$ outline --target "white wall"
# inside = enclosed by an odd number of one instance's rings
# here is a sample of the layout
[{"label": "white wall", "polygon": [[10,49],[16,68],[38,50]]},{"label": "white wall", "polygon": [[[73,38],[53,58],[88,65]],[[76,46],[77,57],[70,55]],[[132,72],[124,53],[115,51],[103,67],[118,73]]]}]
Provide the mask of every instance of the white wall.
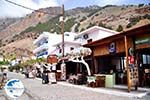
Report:
[{"label": "white wall", "polygon": [[87,40],[92,39],[92,41],[95,41],[109,36],[114,35],[112,33],[102,30],[95,30],[97,31],[93,31],[92,33],[86,33],[88,34],[88,38],[86,39],[83,38],[83,36],[86,34],[84,34],[79,37],[82,37],[78,39],[77,41],[81,42],[83,44],[81,45],[87,44]]}]

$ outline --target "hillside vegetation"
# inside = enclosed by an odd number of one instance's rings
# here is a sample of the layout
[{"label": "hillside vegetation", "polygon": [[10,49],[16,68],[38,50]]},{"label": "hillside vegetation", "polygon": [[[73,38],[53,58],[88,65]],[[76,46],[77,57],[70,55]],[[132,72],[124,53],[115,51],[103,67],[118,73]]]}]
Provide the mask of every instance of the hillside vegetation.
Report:
[{"label": "hillside vegetation", "polygon": [[[103,7],[95,6],[97,5],[86,7],[79,7],[65,11],[65,21],[64,30],[65,32],[69,31],[78,33],[84,30],[96,25],[102,27],[114,30],[119,32],[123,31],[137,27],[147,24],[150,24],[150,5],[138,4],[140,5],[124,5],[120,6],[112,5],[108,5]],[[56,33],[60,34],[61,30],[59,19],[61,11],[60,7],[52,8],[53,7],[49,8],[42,9],[42,11],[47,11],[51,12],[54,11],[58,13],[55,15],[50,15],[42,13],[37,12],[33,12],[33,13],[28,15],[23,18],[17,20],[17,19],[14,20],[9,22],[2,20],[0,21],[7,23],[9,23],[8,26],[3,26],[3,23],[1,24],[0,29],[0,46],[2,50],[7,47],[11,48],[12,46],[11,45],[15,46],[15,44],[20,46],[16,48],[24,48],[25,42],[23,46],[21,40],[29,39],[30,38],[32,40],[25,43],[29,45],[25,48],[30,50],[34,49],[33,45],[28,44],[32,44],[33,40],[37,38],[43,31],[47,31],[52,33],[56,32]],[[5,27],[6,28],[1,28],[1,26]]]}]

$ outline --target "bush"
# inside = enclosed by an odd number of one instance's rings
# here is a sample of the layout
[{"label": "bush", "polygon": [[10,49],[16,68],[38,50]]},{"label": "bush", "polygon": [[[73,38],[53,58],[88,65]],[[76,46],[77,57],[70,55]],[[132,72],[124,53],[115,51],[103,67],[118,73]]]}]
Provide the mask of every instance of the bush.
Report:
[{"label": "bush", "polygon": [[96,25],[96,23],[90,23],[87,27],[87,29],[91,27]]},{"label": "bush", "polygon": [[79,29],[80,23],[77,23],[76,27],[75,28],[75,32],[78,32],[79,31],[78,27]]},{"label": "bush", "polygon": [[132,27],[131,23],[127,24],[126,28],[128,28]]},{"label": "bush", "polygon": [[20,64],[15,64],[17,65],[11,66],[9,67],[9,71],[14,71],[12,70],[20,71],[21,67],[22,68],[24,67]]},{"label": "bush", "polygon": [[106,28],[105,23],[104,25],[101,21],[98,26]]},{"label": "bush", "polygon": [[120,25],[119,25],[116,31],[120,32],[123,31],[123,27]]},{"label": "bush", "polygon": [[[71,18],[67,20],[64,24],[64,31],[69,31],[67,32],[71,31],[72,26],[75,24],[75,18]],[[56,30],[55,29],[55,31],[56,31]]]},{"label": "bush", "polygon": [[145,19],[150,19],[150,15],[148,14],[146,14],[142,17]]},{"label": "bush", "polygon": [[85,30],[85,28],[83,28],[79,31],[81,32]]},{"label": "bush", "polygon": [[8,65],[10,63],[7,61],[0,61],[0,65]]},{"label": "bush", "polygon": [[98,14],[98,13],[94,15],[96,16],[100,15]]},{"label": "bush", "polygon": [[138,7],[143,7],[145,5],[143,4],[139,4]]},{"label": "bush", "polygon": [[84,15],[84,17],[81,17],[83,18],[79,21],[82,22],[87,19]]}]

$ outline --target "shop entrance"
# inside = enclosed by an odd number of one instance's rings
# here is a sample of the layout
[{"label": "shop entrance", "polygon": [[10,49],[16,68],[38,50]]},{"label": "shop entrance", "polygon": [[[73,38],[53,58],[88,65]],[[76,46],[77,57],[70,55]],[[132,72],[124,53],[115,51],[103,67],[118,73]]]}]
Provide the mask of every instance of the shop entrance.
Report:
[{"label": "shop entrance", "polygon": [[139,80],[139,86],[144,87],[150,87],[150,48],[148,48],[146,49],[138,50],[137,52],[138,56],[138,60],[139,72],[139,78],[140,82]]},{"label": "shop entrance", "polygon": [[114,56],[113,55],[98,57],[98,67],[99,65],[98,69],[98,73],[103,74],[115,74],[115,84],[122,85],[126,85],[127,83],[127,74],[126,65],[125,61],[126,63],[125,55],[123,54],[118,54]]}]

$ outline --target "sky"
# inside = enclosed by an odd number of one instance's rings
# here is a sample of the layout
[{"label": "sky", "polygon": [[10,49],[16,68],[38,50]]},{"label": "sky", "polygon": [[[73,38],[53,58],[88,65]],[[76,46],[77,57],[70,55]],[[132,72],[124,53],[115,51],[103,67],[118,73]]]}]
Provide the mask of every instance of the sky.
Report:
[{"label": "sky", "polygon": [[[66,10],[69,9],[75,8],[78,7],[83,7],[93,5],[97,5],[101,6],[101,7],[109,4],[114,5],[121,5],[126,4],[124,5],[131,4],[136,4],[134,5],[145,3],[143,4],[147,4],[150,3],[150,0],[8,0],[14,2],[21,5],[34,9],[44,8],[46,7],[61,6],[63,3],[64,5]],[[3,17],[21,17],[26,15],[27,14],[32,12],[32,11],[25,9],[9,3],[4,0],[0,0],[0,18]]]}]

